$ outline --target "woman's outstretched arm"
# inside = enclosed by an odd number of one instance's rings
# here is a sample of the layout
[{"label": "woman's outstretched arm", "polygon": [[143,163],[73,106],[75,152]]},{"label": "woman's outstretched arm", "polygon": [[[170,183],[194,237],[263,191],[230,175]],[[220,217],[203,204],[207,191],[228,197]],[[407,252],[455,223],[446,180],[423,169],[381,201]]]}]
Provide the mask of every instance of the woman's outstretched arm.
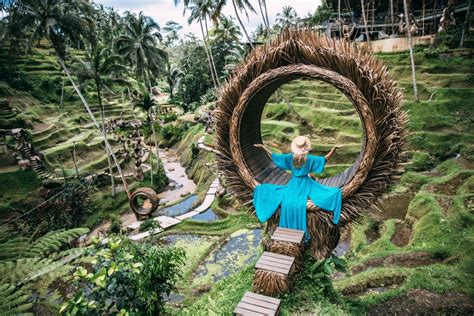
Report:
[{"label": "woman's outstretched arm", "polygon": [[261,148],[265,150],[269,155],[272,155],[272,153],[265,145],[261,144],[254,144],[254,147]]},{"label": "woman's outstretched arm", "polygon": [[332,147],[328,154],[325,155],[325,158],[326,162],[331,158],[334,153],[336,149],[342,147],[341,145],[336,145]]}]

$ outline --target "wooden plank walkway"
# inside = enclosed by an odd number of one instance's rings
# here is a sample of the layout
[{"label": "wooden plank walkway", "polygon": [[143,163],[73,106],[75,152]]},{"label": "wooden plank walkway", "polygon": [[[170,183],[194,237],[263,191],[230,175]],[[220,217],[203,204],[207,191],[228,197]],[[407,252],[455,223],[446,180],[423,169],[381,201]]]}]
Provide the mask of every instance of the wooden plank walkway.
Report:
[{"label": "wooden plank walkway", "polygon": [[257,262],[255,268],[283,274],[288,275],[293,265],[295,258],[293,257],[278,254],[270,252],[264,252],[260,258]]},{"label": "wooden plank walkway", "polygon": [[234,315],[277,315],[279,310],[280,300],[272,297],[262,295],[247,291],[243,297],[234,310]]},{"label": "wooden plank walkway", "polygon": [[303,240],[304,235],[304,231],[285,228],[279,227],[278,226],[271,237],[272,240],[279,241],[301,244]]}]

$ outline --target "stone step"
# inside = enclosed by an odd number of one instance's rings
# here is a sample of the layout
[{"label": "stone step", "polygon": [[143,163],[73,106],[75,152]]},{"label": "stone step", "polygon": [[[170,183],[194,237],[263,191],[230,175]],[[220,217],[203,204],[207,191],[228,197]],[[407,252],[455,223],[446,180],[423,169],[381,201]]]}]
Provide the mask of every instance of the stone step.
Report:
[{"label": "stone step", "polygon": [[272,297],[262,295],[247,291],[242,298],[233,311],[234,315],[277,315],[279,311],[280,304],[280,300]]}]

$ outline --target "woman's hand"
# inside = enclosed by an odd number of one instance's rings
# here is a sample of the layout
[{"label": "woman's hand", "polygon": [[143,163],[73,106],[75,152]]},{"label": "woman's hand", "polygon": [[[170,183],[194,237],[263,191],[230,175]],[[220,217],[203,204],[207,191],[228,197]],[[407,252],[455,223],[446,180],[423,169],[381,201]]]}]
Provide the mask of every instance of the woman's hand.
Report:
[{"label": "woman's hand", "polygon": [[329,152],[325,157],[326,162],[331,158],[335,151],[337,149],[342,147],[342,145],[334,145]]}]

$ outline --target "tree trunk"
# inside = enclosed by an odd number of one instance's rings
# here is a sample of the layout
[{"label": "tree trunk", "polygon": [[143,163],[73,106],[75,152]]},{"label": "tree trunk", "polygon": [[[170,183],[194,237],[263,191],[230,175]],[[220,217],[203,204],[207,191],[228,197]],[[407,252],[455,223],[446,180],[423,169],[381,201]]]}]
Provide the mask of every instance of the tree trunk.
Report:
[{"label": "tree trunk", "polygon": [[264,25],[265,28],[268,32],[268,26],[263,10],[262,0],[259,0],[258,3],[260,11]]},{"label": "tree trunk", "polygon": [[253,44],[248,34],[246,29],[245,28],[244,24],[243,24],[239,15],[238,10],[235,3],[235,0],[232,0],[233,7],[237,18],[239,23],[243,30],[248,42],[252,49],[254,48]]},{"label": "tree trunk", "polygon": [[[152,108],[150,108],[148,112],[150,124],[151,124],[152,134],[155,147],[155,151],[157,162],[157,171],[159,171],[160,164],[159,151],[159,145],[157,139],[155,130],[154,125],[154,121],[153,116],[151,112]],[[151,152],[152,154],[152,151]]]},{"label": "tree trunk", "polygon": [[341,19],[341,0],[338,0],[338,19]]},{"label": "tree trunk", "polygon": [[411,32],[410,23],[410,19],[408,13],[408,9],[406,0],[403,0],[406,23],[408,40],[409,44],[410,54],[410,56],[412,72],[413,88],[414,92],[414,96],[417,102],[419,101],[417,89],[416,76],[415,65],[413,49],[412,37]]},{"label": "tree trunk", "polygon": [[393,0],[390,0],[390,9],[391,23],[392,33],[393,35],[395,31],[394,24],[394,13]]},{"label": "tree trunk", "polygon": [[[102,123],[102,132],[104,139],[107,139],[107,135],[105,121],[105,117],[104,108],[102,102],[100,83],[96,78],[96,88],[98,96],[98,101],[100,113],[100,115]],[[109,153],[109,152],[106,145],[105,147],[105,151],[107,158],[108,166],[111,179],[111,183],[112,189],[111,193],[112,197],[115,197],[116,192],[114,175],[111,161]]]},{"label": "tree trunk", "polygon": [[217,90],[218,87],[216,79],[214,75],[212,64],[210,57],[208,48],[205,34],[203,26],[202,21],[203,20],[199,19],[201,29],[204,45],[204,46],[206,53],[210,70],[212,79],[213,81],[214,86]]},{"label": "tree trunk", "polygon": [[[214,73],[214,74],[218,87],[220,86],[219,78],[217,72],[214,59],[213,56],[210,44],[209,47],[209,54],[211,61]],[[206,37],[206,41],[209,37],[207,22],[207,18],[206,17],[204,21],[205,23],[205,27]]]},{"label": "tree trunk", "polygon": [[60,104],[60,108],[64,107],[63,106],[64,98],[64,89],[65,79],[65,75],[63,74],[62,78],[61,93]]},{"label": "tree trunk", "polygon": [[465,34],[470,31],[469,30],[470,18],[470,14],[471,0],[469,0],[468,3],[468,7],[462,31],[460,43],[460,47],[461,49],[464,45]]},{"label": "tree trunk", "polygon": [[[270,23],[267,10],[266,1],[267,0],[262,0],[263,5],[265,13],[265,15],[268,27],[269,33],[270,31]],[[270,34],[267,35],[270,36]]]},{"label": "tree trunk", "polygon": [[[81,100],[93,122],[96,128],[101,131],[100,126],[90,108],[86,100],[75,83],[71,76],[62,59],[61,59],[58,54],[58,58],[61,65],[73,87],[76,92],[79,96]],[[104,142],[110,153],[117,168],[117,170],[122,180],[124,186],[124,190],[126,191],[128,198],[130,198],[130,192],[128,188],[128,185],[122,171],[122,169],[107,139],[108,138],[104,138]]]},{"label": "tree trunk", "polygon": [[367,19],[365,11],[365,7],[364,0],[361,0],[362,13],[364,24],[367,40],[367,42],[370,42],[369,31],[368,33]]}]

